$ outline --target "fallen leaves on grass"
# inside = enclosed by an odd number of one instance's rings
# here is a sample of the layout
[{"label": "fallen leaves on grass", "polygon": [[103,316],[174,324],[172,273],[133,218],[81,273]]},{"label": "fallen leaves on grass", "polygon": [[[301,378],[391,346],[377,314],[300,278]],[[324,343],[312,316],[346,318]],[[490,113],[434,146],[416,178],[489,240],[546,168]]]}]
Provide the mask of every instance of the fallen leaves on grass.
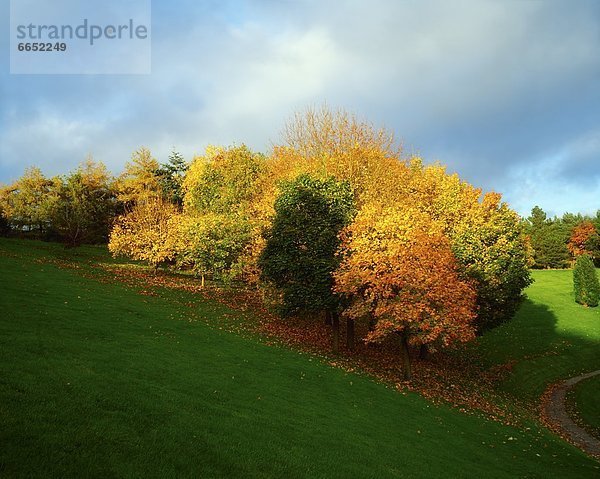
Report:
[{"label": "fallen leaves on grass", "polygon": [[[413,365],[413,378],[410,382],[402,381],[398,352],[394,344],[370,345],[358,341],[353,352],[343,347],[338,355],[331,354],[331,329],[321,318],[282,318],[267,309],[256,290],[240,288],[220,288],[208,285],[202,287],[197,279],[191,276],[140,267],[136,265],[122,265],[89,263],[89,268],[80,268],[77,264],[59,260],[46,261],[61,267],[80,269],[81,274],[105,283],[119,282],[133,289],[143,296],[162,296],[163,289],[184,291],[199,296],[198,300],[210,299],[235,310],[237,314],[225,313],[220,315],[218,320],[194,314],[193,309],[197,302],[188,298],[180,303],[192,311],[179,318],[191,321],[190,314],[196,320],[207,322],[223,330],[240,334],[252,334],[267,344],[284,345],[319,357],[333,367],[340,368],[347,372],[367,374],[404,393],[410,391],[418,393],[435,403],[448,403],[464,413],[475,414],[509,425],[522,426],[524,418],[531,418],[531,405],[516,403],[514,397],[501,394],[494,385],[511,371],[514,361],[489,369],[484,368],[472,350],[460,349],[439,352],[431,355],[427,360],[414,360]],[[356,338],[366,336],[365,325],[356,324]],[[345,337],[344,325],[342,325],[341,338]]]}]

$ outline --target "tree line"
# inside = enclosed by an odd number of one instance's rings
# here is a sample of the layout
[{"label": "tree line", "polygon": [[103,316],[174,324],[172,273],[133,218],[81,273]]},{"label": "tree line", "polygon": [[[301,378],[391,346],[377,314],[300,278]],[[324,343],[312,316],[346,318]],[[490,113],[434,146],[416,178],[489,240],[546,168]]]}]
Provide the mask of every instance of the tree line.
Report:
[{"label": "tree line", "polygon": [[526,231],[529,237],[532,253],[533,263],[532,267],[540,269],[558,269],[571,267],[579,255],[588,254],[596,264],[596,266],[600,266],[600,210],[593,216],[578,214],[566,213],[561,217],[550,218],[538,205],[532,209],[530,216],[524,222]]},{"label": "tree line", "polygon": [[280,141],[267,156],[245,146],[211,147],[188,163],[175,151],[166,163],[160,164],[146,147],[136,151],[120,176],[111,177],[103,165],[89,160],[68,175],[47,179],[36,167],[0,192],[0,206],[5,230],[65,241],[68,245],[107,241],[110,252],[159,266],[192,271],[200,281],[241,281],[254,288],[283,315],[305,315],[331,324],[333,350],[340,348],[340,321],[345,321],[347,349],[354,349],[357,322],[367,332],[358,339],[371,343],[393,342],[399,349],[404,377],[410,378],[410,350],[432,351],[463,342],[510,319],[518,307],[523,289],[531,282],[529,271],[535,257],[533,222],[525,222],[495,193],[486,193],[448,172],[442,164],[425,165],[418,157],[404,158],[391,133],[359,120],[344,111],[333,112],[325,108],[298,113],[286,126]]}]

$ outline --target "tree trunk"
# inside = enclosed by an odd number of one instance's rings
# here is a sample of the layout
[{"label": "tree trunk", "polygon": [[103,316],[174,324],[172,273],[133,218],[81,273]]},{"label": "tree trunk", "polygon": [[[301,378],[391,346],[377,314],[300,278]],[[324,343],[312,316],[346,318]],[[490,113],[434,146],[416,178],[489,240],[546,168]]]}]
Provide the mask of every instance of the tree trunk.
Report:
[{"label": "tree trunk", "polygon": [[201,276],[201,288],[204,288],[205,282],[205,277],[203,273]]},{"label": "tree trunk", "polygon": [[339,345],[340,327],[340,323],[339,316],[337,311],[331,311],[332,324],[333,334],[333,342],[332,349],[335,354],[339,353]]},{"label": "tree trunk", "polygon": [[428,358],[429,354],[428,348],[426,344],[421,344],[419,354],[419,359],[424,360]]},{"label": "tree trunk", "polygon": [[346,325],[346,343],[348,351],[354,351],[355,343],[355,321],[351,318],[347,318]]},{"label": "tree trunk", "polygon": [[410,356],[408,346],[407,335],[403,332],[399,333],[400,343],[400,349],[403,380],[411,380],[411,369]]},{"label": "tree trunk", "polygon": [[325,325],[330,326],[332,326],[332,318],[331,311],[327,310],[325,312]]}]

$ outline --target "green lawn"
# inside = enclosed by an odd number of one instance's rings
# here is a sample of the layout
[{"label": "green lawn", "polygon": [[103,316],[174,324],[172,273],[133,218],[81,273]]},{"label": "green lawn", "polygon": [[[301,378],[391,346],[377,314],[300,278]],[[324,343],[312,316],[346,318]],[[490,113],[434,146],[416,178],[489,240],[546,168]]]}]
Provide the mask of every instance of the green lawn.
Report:
[{"label": "green lawn", "polygon": [[[366,378],[326,366],[315,358],[219,330],[219,317],[233,312],[182,292],[166,292],[159,297],[141,295],[124,285],[105,283],[89,277],[88,261],[111,261],[100,247],[66,251],[57,245],[0,239],[0,477],[345,477],[469,477],[549,477],[574,478],[599,477],[599,464],[541,428],[521,430],[431,404],[417,394],[402,394]],[[586,345],[599,341],[590,319],[598,319],[597,312],[584,311],[581,327],[561,325],[560,330],[573,341],[587,331]],[[520,379],[528,381],[525,389],[534,389],[550,376],[529,365],[530,374],[517,370]],[[62,269],[42,259],[72,257],[80,261],[78,269]],[[543,328],[548,341],[555,339],[548,331],[561,321],[546,325],[549,313],[534,318]],[[598,357],[582,351],[576,360],[597,361]],[[539,339],[526,335],[526,348]],[[543,290],[542,275],[538,282],[531,290]],[[568,372],[569,365],[556,370],[556,375]],[[517,318],[522,324],[527,315]]]},{"label": "green lawn", "polygon": [[568,270],[532,271],[535,282],[525,291],[528,297],[513,320],[483,336],[479,341],[477,347],[490,364],[500,364],[515,361],[512,373],[501,386],[510,393],[533,400],[539,398],[549,384],[583,373],[600,369],[600,308],[587,308],[575,303],[573,296],[572,271]]},{"label": "green lawn", "polygon": [[572,404],[577,412],[580,420],[585,424],[587,429],[598,438],[600,438],[600,376],[595,376],[577,384],[575,388],[569,393],[569,400]]}]

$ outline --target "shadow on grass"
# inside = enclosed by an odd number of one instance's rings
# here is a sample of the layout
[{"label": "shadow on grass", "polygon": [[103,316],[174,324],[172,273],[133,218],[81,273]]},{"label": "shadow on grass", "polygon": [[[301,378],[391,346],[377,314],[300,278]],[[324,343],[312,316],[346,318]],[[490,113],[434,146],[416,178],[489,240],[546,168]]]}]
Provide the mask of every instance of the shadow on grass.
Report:
[{"label": "shadow on grass", "polygon": [[513,320],[480,338],[475,347],[488,367],[503,365],[510,371],[505,380],[500,384],[500,388],[517,396],[536,400],[550,384],[586,372],[600,369],[600,317],[595,317],[594,312],[576,305],[563,302],[552,307],[527,298],[524,302]]}]

